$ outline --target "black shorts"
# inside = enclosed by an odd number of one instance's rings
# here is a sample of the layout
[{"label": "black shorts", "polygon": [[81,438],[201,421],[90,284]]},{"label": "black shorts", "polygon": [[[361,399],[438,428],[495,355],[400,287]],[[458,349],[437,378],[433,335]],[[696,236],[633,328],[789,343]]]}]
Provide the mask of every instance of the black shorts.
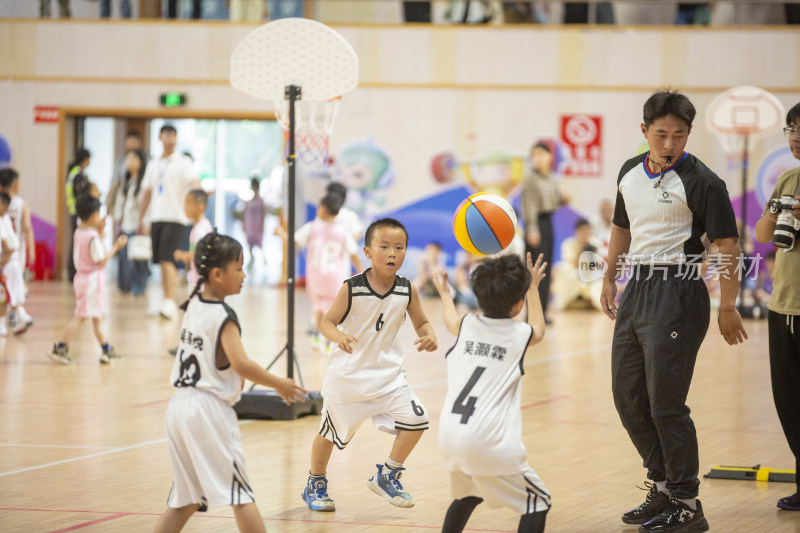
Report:
[{"label": "black shorts", "polygon": [[153,222],[151,229],[152,251],[152,262],[155,264],[162,262],[167,262],[176,263],[173,256],[175,250],[181,249],[185,251],[184,244],[187,235],[191,230],[191,226],[185,226],[179,223],[171,222]]}]

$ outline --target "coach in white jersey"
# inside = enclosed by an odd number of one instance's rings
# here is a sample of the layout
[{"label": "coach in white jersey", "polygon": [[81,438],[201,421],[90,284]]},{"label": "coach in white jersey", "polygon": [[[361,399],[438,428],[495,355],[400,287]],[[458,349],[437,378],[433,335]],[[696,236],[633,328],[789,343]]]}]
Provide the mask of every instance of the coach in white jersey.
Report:
[{"label": "coach in white jersey", "polygon": [[321,333],[336,345],[330,353],[327,371],[322,387],[323,405],[320,430],[313,443],[309,478],[301,496],[312,511],[333,511],[336,507],[327,492],[326,470],[334,445],[343,450],[364,420],[370,418],[379,429],[396,436],[386,463],[377,465],[377,472],[367,483],[371,490],[397,507],[412,507],[415,501],[400,483],[403,464],[428,426],[429,420],[425,407],[408,384],[403,367],[403,356],[397,337],[407,313],[419,338],[414,342],[418,351],[434,351],[438,347],[435,334],[422,308],[418,292],[413,283],[397,274],[404,261],[408,239],[404,226],[395,219],[385,218],[373,222],[366,231],[364,253],[372,267],[346,281],[321,323]]},{"label": "coach in white jersey", "polygon": [[[654,93],[644,104],[642,130],[650,150],[624,163],[618,177],[618,189],[609,250],[609,268],[604,277],[601,304],[608,317],[616,321],[612,349],[612,386],[615,404],[622,422],[647,469],[649,492],[643,504],[621,515],[623,523],[640,524],[639,532],[704,532],[709,528],[697,496],[699,463],[696,432],[686,401],[698,350],[706,334],[710,319],[709,294],[697,268],[704,258],[703,235],[719,247],[720,302],[719,329],[728,344],[735,344],[747,338],[735,303],[739,286],[735,274],[740,252],[735,217],[724,182],[694,156],[684,151],[696,112],[687,96],[667,90]],[[615,280],[626,263],[632,266],[631,277],[617,309]]]},{"label": "coach in white jersey", "polygon": [[[517,254],[505,254],[478,262],[471,275],[471,283],[482,313],[458,316],[449,288],[446,272],[434,275],[434,283],[441,297],[444,321],[449,331],[458,336],[455,345],[446,353],[448,388],[440,418],[439,442],[446,468],[451,472],[451,491],[454,499],[447,512],[442,531],[446,533],[461,533],[474,508],[484,500],[492,507],[510,508],[521,515],[518,531],[525,533],[543,533],[551,497],[536,472],[528,465],[522,435],[522,419],[520,403],[525,350],[542,339],[545,331],[545,321],[538,288],[545,275],[546,266],[540,253],[535,265],[531,265],[531,255],[527,253],[527,269]],[[529,306],[528,323],[512,320],[524,307],[526,292]]]}]

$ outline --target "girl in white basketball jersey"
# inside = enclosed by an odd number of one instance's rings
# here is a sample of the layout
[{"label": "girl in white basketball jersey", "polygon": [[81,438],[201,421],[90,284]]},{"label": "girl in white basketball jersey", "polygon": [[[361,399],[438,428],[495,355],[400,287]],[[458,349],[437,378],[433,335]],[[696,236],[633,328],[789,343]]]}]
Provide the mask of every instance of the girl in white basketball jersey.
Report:
[{"label": "girl in white basketball jersey", "polygon": [[165,426],[174,478],[166,509],[155,528],[157,533],[180,531],[192,514],[212,506],[232,505],[239,531],[264,532],[265,526],[254,501],[254,497],[245,472],[242,444],[236,415],[232,407],[240,398],[244,378],[272,388],[288,403],[298,400],[304,401],[302,394],[308,392],[291,380],[272,375],[247,357],[240,338],[240,328],[235,312],[223,302],[226,296],[239,293],[244,279],[242,247],[235,239],[214,232],[203,237],[196,245],[194,261],[200,278],[188,301],[182,306],[185,310],[178,350],[170,379],[171,384],[177,389],[167,408]]},{"label": "girl in white basketball jersey", "polygon": [[321,333],[336,345],[330,353],[326,375],[322,388],[323,404],[320,430],[313,443],[309,478],[301,496],[312,511],[335,511],[335,506],[327,491],[326,468],[334,446],[343,449],[363,422],[370,417],[379,429],[396,436],[386,463],[377,465],[377,473],[368,480],[367,487],[394,505],[400,507],[413,507],[414,499],[399,483],[404,462],[428,426],[429,418],[424,406],[413,392],[405,377],[402,353],[396,336],[408,313],[418,338],[414,343],[419,351],[434,351],[438,347],[435,333],[422,308],[419,295],[413,283],[397,274],[404,261],[408,239],[407,231],[398,220],[386,218],[373,222],[366,231],[364,253],[372,267],[345,281],[321,324]]},{"label": "girl in white basketball jersey", "polygon": [[[467,314],[459,318],[452,299],[446,273],[435,276],[434,282],[441,297],[444,320],[449,332],[458,335],[455,345],[447,353],[448,388],[440,419],[439,441],[446,468],[451,472],[452,501],[445,518],[442,533],[457,533],[463,530],[474,508],[484,500],[492,507],[508,507],[521,515],[518,532],[540,533],[544,531],[546,514],[550,507],[550,495],[535,471],[528,465],[523,441],[520,401],[524,354],[528,347],[539,342],[544,337],[545,323],[537,286],[545,276],[546,263],[542,263],[542,253],[532,265],[530,252],[527,256],[527,269],[517,254],[506,254],[479,261],[471,276],[472,286],[483,314]],[[528,323],[515,321],[511,318],[519,314],[525,304],[526,292],[528,301]]]}]

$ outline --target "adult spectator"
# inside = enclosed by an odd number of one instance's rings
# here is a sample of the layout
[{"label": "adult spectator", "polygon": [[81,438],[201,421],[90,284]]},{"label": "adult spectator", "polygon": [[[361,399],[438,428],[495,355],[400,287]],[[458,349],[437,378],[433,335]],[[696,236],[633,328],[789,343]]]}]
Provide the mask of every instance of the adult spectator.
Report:
[{"label": "adult spectator", "polygon": [[183,245],[190,230],[183,208],[185,195],[189,190],[201,187],[191,159],[183,154],[175,152],[177,141],[177,131],[172,125],[166,124],[160,130],[159,138],[163,148],[162,156],[148,162],[142,186],[144,190],[141,201],[137,233],[145,234],[144,217],[148,213],[151,221],[152,261],[160,265],[164,298],[160,310],[161,317],[172,319],[177,316],[178,308],[174,298],[177,282],[177,268],[174,258],[174,252],[178,249],[185,250],[189,247]]},{"label": "adult spectator", "polygon": [[[71,18],[70,0],[58,0],[60,11],[60,17],[65,18]],[[51,0],[40,0],[40,18],[49,18],[51,15]]]},{"label": "adult spectator", "polygon": [[552,215],[559,207],[568,202],[568,197],[560,192],[558,184],[552,175],[552,167],[553,159],[552,150],[548,144],[541,142],[532,145],[530,153],[531,166],[523,181],[521,200],[521,205],[526,235],[526,250],[533,258],[538,257],[540,253],[544,254],[543,261],[547,262],[546,275],[538,287],[541,302],[546,318],[546,323],[550,322],[547,313],[550,292],[551,276],[554,242]]},{"label": "adult spectator", "polygon": [[[90,184],[89,180],[85,173],[85,169],[91,164],[91,156],[90,151],[82,147],[75,149],[73,160],[67,165],[67,174],[65,191],[67,211],[70,217],[71,225],[71,231],[70,235],[73,235],[78,224],[78,218],[75,206],[75,200],[77,196],[84,192],[88,191]],[[68,280],[72,282],[76,271],[74,266],[72,238],[70,238],[70,245],[69,254],[66,261],[67,266]]]},{"label": "adult spectator", "polygon": [[[796,461],[796,472],[800,473],[800,417],[797,412],[800,401],[800,322],[797,318],[800,313],[800,244],[796,242],[800,237],[796,235],[793,247],[779,249],[776,254],[772,277],[773,289],[768,305],[769,351],[773,397],[783,430]],[[791,212],[795,219],[800,218],[800,166],[783,173],[778,179],[770,198],[778,199],[786,195],[794,197],[795,202]],[[800,102],[788,111],[784,130],[793,156],[800,161]],[[773,214],[767,206],[755,227],[756,237],[760,243],[772,242],[779,214]],[[800,511],[800,477],[796,477],[796,494],[779,499],[777,506],[784,510]]]},{"label": "adult spectator", "polygon": [[[122,18],[131,18],[131,9],[130,0],[119,0],[120,8],[120,13]],[[100,0],[100,4],[101,18],[109,18],[111,13],[111,8],[110,4],[111,0]]]},{"label": "adult spectator", "polygon": [[231,21],[244,21],[259,22],[264,20],[266,12],[265,0],[230,0],[229,11],[229,16]]},{"label": "adult spectator", "polygon": [[[115,235],[118,232],[121,221],[121,211],[116,209],[116,202],[119,197],[118,192],[122,184],[126,182],[129,169],[127,163],[128,157],[128,153],[132,151],[142,151],[143,147],[142,138],[139,132],[130,129],[125,136],[123,146],[123,153],[117,160],[106,200],[107,210],[112,216],[114,220]],[[146,163],[146,158],[143,162]],[[142,171],[145,171],[143,166]]]},{"label": "adult spectator", "polygon": [[[147,161],[145,154],[141,150],[135,149],[127,150],[124,161],[125,172],[121,186],[116,190],[115,211],[114,218],[119,221],[120,233],[126,235],[129,240],[136,235],[140,211],[140,205],[144,191],[142,187]],[[124,294],[129,292],[135,296],[143,296],[150,270],[146,260],[139,260],[129,256],[129,245],[120,249],[118,257],[118,272],[117,281],[119,290]]]},{"label": "adult spectator", "polygon": [[[625,162],[618,175],[616,205],[601,304],[605,314],[616,321],[612,346],[612,387],[615,405],[622,422],[647,469],[649,491],[643,504],[621,515],[625,524],[641,524],[638,532],[703,532],[709,529],[698,495],[699,458],[696,431],[686,401],[698,352],[710,322],[709,294],[697,268],[704,251],[701,239],[704,234],[719,247],[721,298],[718,324],[725,341],[733,346],[747,338],[736,304],[739,283],[735,274],[739,250],[737,225],[725,183],[696,157],[684,151],[697,111],[686,96],[675,91],[664,90],[655,93],[644,103],[641,129],[650,150]],[[626,263],[634,268],[617,309],[615,301],[617,276]]]}]

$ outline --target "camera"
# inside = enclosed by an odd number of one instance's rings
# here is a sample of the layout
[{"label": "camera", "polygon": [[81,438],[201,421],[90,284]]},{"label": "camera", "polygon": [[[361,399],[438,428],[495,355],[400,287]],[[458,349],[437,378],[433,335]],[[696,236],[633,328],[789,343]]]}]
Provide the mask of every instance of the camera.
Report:
[{"label": "camera", "polygon": [[777,248],[791,249],[794,245],[795,238],[800,228],[800,219],[796,218],[792,211],[793,206],[799,202],[792,195],[784,195],[779,199],[771,199],[769,202],[769,209],[771,213],[778,214],[778,217],[773,235],[773,243]]}]

